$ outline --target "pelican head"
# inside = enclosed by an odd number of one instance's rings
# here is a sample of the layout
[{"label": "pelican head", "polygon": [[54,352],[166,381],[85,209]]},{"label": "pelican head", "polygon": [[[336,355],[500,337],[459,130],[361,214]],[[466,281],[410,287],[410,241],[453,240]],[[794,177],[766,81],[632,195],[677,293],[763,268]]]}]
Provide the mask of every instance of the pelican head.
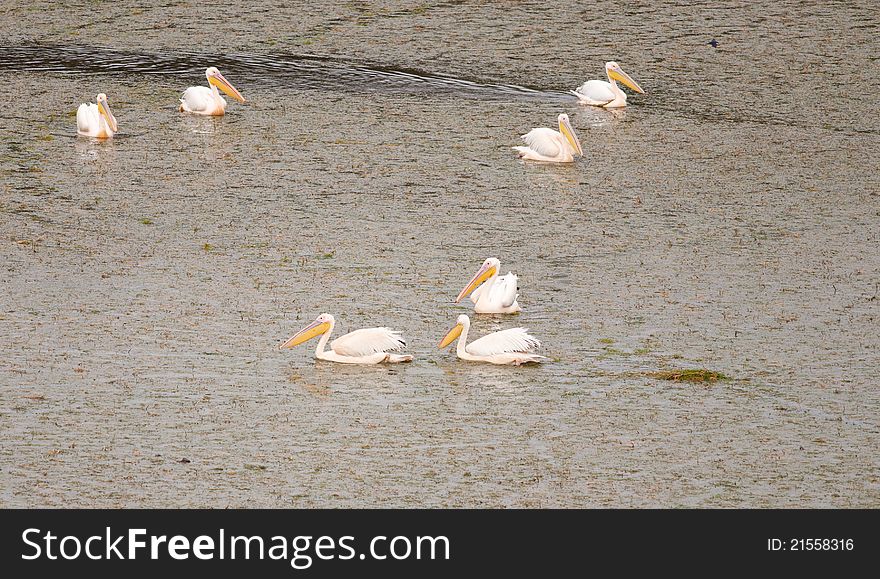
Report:
[{"label": "pelican head", "polygon": [[629,75],[622,70],[618,63],[610,61],[605,64],[607,75],[609,79],[619,81],[638,93],[644,94],[645,92]]},{"label": "pelican head", "polygon": [[97,107],[100,115],[104,117],[109,127],[114,133],[118,131],[118,125],[116,120],[109,107],[106,94],[100,92],[96,97]]},{"label": "pelican head", "polygon": [[226,80],[216,67],[213,66],[206,69],[205,74],[209,84],[215,86],[231,97],[240,102],[244,103],[245,101],[244,97]]},{"label": "pelican head", "polygon": [[578,155],[583,156],[583,151],[579,141],[570,123],[568,115],[564,113],[561,113],[558,118],[560,134],[562,133],[573,149]]},{"label": "pelican head", "polygon": [[470,324],[469,316],[462,314],[457,317],[456,324],[444,337],[439,344],[439,348],[445,348],[460,336],[463,330],[469,328]]},{"label": "pelican head", "polygon": [[459,303],[462,299],[468,295],[487,280],[498,274],[500,267],[500,262],[497,258],[491,257],[484,261],[480,268],[456,298],[455,303]]},{"label": "pelican head", "polygon": [[327,333],[332,327],[335,321],[333,316],[324,312],[319,316],[310,324],[298,332],[278,348],[283,349],[290,349],[313,338]]}]

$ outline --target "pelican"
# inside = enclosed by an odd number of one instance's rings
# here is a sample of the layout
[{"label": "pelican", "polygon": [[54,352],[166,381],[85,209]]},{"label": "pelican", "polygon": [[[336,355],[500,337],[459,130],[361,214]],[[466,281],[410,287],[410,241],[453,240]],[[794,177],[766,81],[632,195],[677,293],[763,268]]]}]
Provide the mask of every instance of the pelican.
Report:
[{"label": "pelican", "polygon": [[535,128],[520,138],[529,146],[521,146],[513,147],[519,154],[521,158],[540,161],[569,163],[574,160],[573,153],[583,157],[583,151],[566,114],[562,113],[558,116],[559,132],[549,128]]},{"label": "pelican", "polygon": [[180,100],[179,111],[205,115],[221,116],[225,114],[226,102],[219,94],[218,88],[231,97],[240,102],[244,103],[245,99],[223,76],[215,66],[206,69],[205,73],[209,86],[193,86],[186,89]]},{"label": "pelican", "polygon": [[522,311],[517,301],[518,295],[517,276],[511,272],[504,276],[499,276],[500,262],[497,258],[492,257],[485,260],[480,268],[457,297],[454,302],[458,303],[469,294],[474,306],[474,312],[484,314],[510,314]]},{"label": "pelican", "polygon": [[638,93],[644,94],[644,90],[626,73],[622,69],[616,62],[610,61],[605,66],[608,82],[599,80],[591,80],[586,82],[571,93],[578,97],[581,104],[613,108],[626,107],[627,95],[618,87],[616,81],[619,81]]},{"label": "pelican", "polygon": [[99,93],[96,98],[97,104],[90,104],[82,103],[77,110],[77,131],[79,135],[101,138],[111,138],[118,129],[117,121],[111,112],[104,93]]},{"label": "pelican", "polygon": [[404,348],[406,344],[399,333],[385,327],[360,329],[339,337],[330,343],[331,352],[324,349],[335,326],[335,319],[331,314],[323,313],[313,322],[301,330],[281,345],[280,349],[290,349],[315,337],[321,336],[315,351],[315,357],[322,360],[352,364],[376,364],[384,362],[392,363],[409,362],[414,358],[410,355],[403,355],[390,353]]},{"label": "pelican", "polygon": [[466,315],[459,315],[456,324],[439,343],[441,350],[458,338],[457,349],[457,356],[464,360],[485,362],[502,365],[519,365],[527,363],[539,363],[547,358],[530,352],[540,346],[540,342],[532,336],[523,328],[513,328],[488,334],[466,345],[468,332],[470,327],[470,318]]}]

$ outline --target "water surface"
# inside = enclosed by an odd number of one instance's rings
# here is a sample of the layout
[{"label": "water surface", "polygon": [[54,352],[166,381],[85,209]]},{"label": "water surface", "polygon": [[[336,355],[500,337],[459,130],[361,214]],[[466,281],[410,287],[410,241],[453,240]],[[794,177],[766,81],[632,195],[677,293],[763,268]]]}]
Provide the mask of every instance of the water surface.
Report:
[{"label": "water surface", "polygon": [[[653,5],[434,2],[422,3],[306,3],[261,7],[184,3],[145,9],[116,1],[105,16],[81,7],[9,3],[0,6],[0,78],[7,95],[0,152],[0,352],[0,504],[7,506],[759,506],[877,506],[880,493],[878,296],[880,292],[879,82],[876,75],[878,11],[871,2],[827,9],[820,3]],[[435,345],[465,307],[451,301],[483,259],[491,255],[521,276],[520,316],[473,318],[475,334],[522,324],[543,341],[549,364],[522,369],[464,364]],[[316,362],[310,345],[279,353],[276,345],[325,310],[337,316],[337,332],[384,324],[403,331],[417,360],[410,365],[360,368]],[[560,111],[570,114],[587,156],[571,166],[524,164],[508,149],[533,126],[551,126]],[[616,59],[648,92],[620,114],[581,106],[564,91],[600,74],[606,59]],[[203,82],[207,65],[217,65],[248,99],[218,119],[180,115],[175,104],[184,87]],[[104,143],[75,136],[75,109],[106,91],[122,132]],[[733,380],[702,385],[670,383],[645,376],[659,369],[704,367],[725,373]]]}]

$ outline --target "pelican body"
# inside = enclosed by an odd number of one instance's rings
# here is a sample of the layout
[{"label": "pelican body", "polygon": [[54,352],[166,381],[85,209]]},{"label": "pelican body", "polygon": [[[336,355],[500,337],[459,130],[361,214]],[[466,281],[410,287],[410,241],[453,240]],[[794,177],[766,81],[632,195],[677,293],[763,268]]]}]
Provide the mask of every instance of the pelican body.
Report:
[{"label": "pelican body", "polygon": [[107,102],[107,96],[103,93],[99,93],[96,98],[96,104],[90,104],[82,103],[78,108],[76,117],[77,123],[77,131],[79,135],[94,137],[103,139],[112,137],[118,130],[117,122],[111,111]]},{"label": "pelican body", "polygon": [[208,82],[208,86],[192,86],[186,89],[180,100],[179,111],[203,115],[221,116],[225,114],[226,101],[219,93],[218,88],[237,101],[244,103],[246,99],[223,76],[216,67],[210,67],[204,72]]},{"label": "pelican body", "polygon": [[645,92],[616,62],[610,61],[605,66],[608,81],[594,80],[587,81],[571,93],[578,97],[580,104],[599,106],[607,108],[618,108],[626,106],[627,96],[618,86],[616,81],[620,81],[628,87],[641,94]]},{"label": "pelican body", "polygon": [[547,358],[531,352],[540,347],[540,342],[532,336],[523,328],[513,328],[488,334],[468,344],[466,344],[471,321],[467,315],[459,315],[456,324],[438,344],[441,349],[446,347],[458,338],[456,351],[458,358],[469,361],[484,362],[501,365],[520,365],[528,363],[539,363]]},{"label": "pelican body", "polygon": [[330,351],[326,351],[325,347],[335,326],[335,320],[332,315],[324,313],[281,345],[280,349],[290,349],[315,337],[320,336],[315,352],[315,358],[333,362],[353,364],[368,364],[409,362],[414,358],[410,355],[395,354],[391,352],[402,350],[407,345],[399,333],[385,327],[361,329],[341,336],[330,343]]},{"label": "pelican body", "polygon": [[455,301],[459,303],[463,298],[469,295],[474,305],[474,312],[481,314],[513,314],[522,310],[518,302],[518,277],[511,272],[504,276],[499,276],[500,266],[500,261],[495,257],[486,259],[480,268],[457,297]]},{"label": "pelican body", "polygon": [[583,157],[583,151],[579,141],[570,123],[569,117],[563,113],[558,116],[559,131],[544,127],[540,128],[535,128],[521,137],[527,146],[518,146],[512,148],[518,152],[520,158],[538,161],[566,163],[573,162],[575,154]]}]

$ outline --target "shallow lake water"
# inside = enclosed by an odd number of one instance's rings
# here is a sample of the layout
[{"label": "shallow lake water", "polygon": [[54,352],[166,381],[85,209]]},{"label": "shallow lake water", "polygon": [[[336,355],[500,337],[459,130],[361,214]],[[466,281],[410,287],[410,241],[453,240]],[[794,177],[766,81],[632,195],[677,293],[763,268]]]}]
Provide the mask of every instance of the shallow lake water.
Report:
[{"label": "shallow lake water", "polygon": [[[0,79],[6,95],[0,146],[0,506],[323,507],[880,506],[880,115],[880,10],[871,2],[825,8],[824,3],[566,4],[448,2],[212,4],[181,2],[147,9],[127,2],[57,8],[53,3],[0,2]],[[276,346],[324,311],[337,316],[336,334],[382,324],[402,331],[416,360],[404,366],[350,367],[313,360],[314,341],[287,352]],[[471,313],[476,334],[522,325],[542,341],[548,364],[518,368],[468,364],[435,346],[460,313]],[[453,299],[483,260],[491,255],[520,276],[522,314],[479,317]],[[586,157],[564,167],[521,162],[510,149],[533,126],[553,126],[560,111],[569,113]],[[603,74],[603,62],[614,59],[647,90],[619,112],[581,106],[564,91]],[[178,114],[177,97],[213,64],[248,98],[217,119]],[[75,107],[105,91],[121,131],[106,143],[75,136]],[[690,368],[719,371],[731,379],[695,384],[656,379],[653,372]]]}]

